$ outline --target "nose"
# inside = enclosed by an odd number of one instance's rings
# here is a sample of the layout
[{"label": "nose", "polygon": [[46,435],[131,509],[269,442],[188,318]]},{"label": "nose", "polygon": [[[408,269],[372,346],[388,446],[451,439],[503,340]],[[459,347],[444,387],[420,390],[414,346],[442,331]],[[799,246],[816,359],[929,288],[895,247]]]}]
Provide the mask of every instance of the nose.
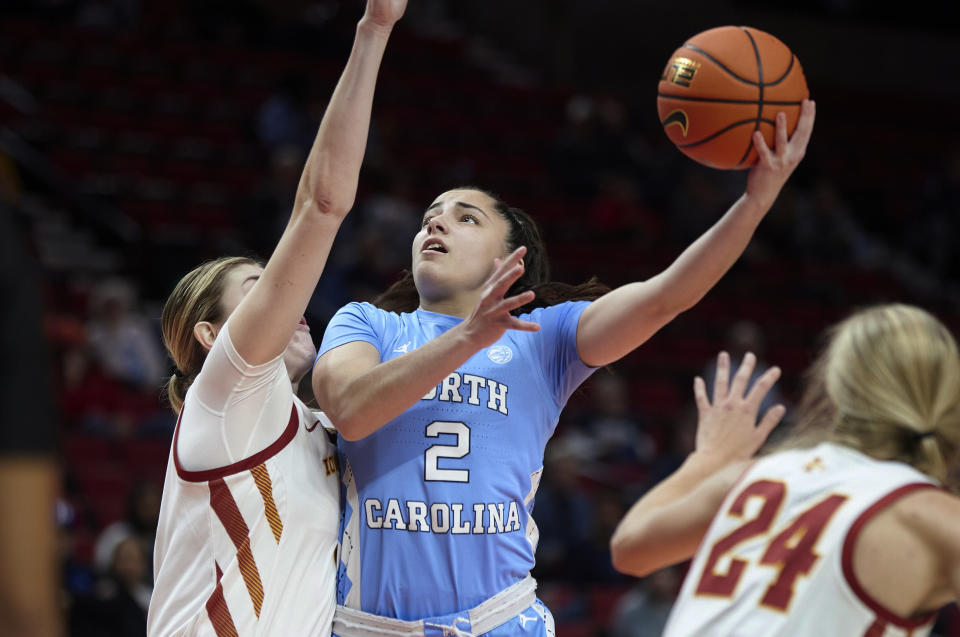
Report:
[{"label": "nose", "polygon": [[441,219],[442,215],[436,215],[429,220],[427,225],[428,229],[428,233],[432,234],[436,232],[446,232],[445,225]]}]

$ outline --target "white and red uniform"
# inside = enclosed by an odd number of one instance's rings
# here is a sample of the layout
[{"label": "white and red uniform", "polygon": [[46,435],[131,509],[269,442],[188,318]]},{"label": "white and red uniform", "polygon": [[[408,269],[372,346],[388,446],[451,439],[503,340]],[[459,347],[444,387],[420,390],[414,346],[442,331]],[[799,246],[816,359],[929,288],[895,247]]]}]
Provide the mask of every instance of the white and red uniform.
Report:
[{"label": "white and red uniform", "polygon": [[339,518],[339,489],[334,447],[319,417],[294,396],[282,357],[255,367],[243,362],[229,338],[229,321],[222,329],[200,373],[187,394],[174,437],[166,475],[155,548],[154,567],[155,585],[148,616],[148,633],[151,637],[206,636],[330,635],[335,604],[336,553]]},{"label": "white and red uniform", "polygon": [[785,637],[842,635],[849,637],[922,637],[929,634],[936,613],[916,618],[901,618],[870,597],[856,579],[852,565],[854,544],[866,521],[902,496],[915,490],[937,487],[930,478],[902,462],[878,461],[852,449],[832,443],[823,443],[813,448],[776,453],[755,462],[726,497],[697,552],[667,624],[664,637],[703,636]]}]

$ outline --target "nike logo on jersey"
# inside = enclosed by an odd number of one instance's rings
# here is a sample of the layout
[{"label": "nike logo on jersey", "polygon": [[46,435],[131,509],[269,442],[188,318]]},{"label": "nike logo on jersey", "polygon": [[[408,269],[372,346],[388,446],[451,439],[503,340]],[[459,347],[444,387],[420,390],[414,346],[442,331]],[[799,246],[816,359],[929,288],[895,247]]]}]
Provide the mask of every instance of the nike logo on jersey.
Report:
[{"label": "nike logo on jersey", "polygon": [[524,630],[526,628],[527,622],[533,621],[537,621],[538,617],[537,616],[529,617],[522,613],[517,616],[521,623],[521,626]]},{"label": "nike logo on jersey", "polygon": [[404,353],[402,354],[408,353],[408,350],[411,344],[410,340],[408,342],[399,347],[394,349],[393,352],[396,353]]},{"label": "nike logo on jersey", "polygon": [[319,426],[320,422],[319,420],[315,420],[311,425],[305,425],[305,428],[307,432],[312,432]]}]

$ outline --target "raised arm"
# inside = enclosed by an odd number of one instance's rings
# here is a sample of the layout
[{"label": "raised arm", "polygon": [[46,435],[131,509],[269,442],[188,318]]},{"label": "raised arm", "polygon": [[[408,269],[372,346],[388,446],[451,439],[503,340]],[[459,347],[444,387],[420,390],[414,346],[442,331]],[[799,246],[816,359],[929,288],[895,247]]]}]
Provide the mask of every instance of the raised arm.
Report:
[{"label": "raised arm", "polygon": [[623,573],[640,576],[692,557],[726,494],[749,464],[749,459],[759,448],[785,413],[782,405],[775,406],[756,424],[759,405],[780,375],[777,367],[768,370],[746,391],[756,360],[754,354],[747,354],[728,389],[730,359],[726,353],[721,353],[718,360],[713,403],[708,400],[704,380],[695,378],[694,391],[699,414],[696,449],[677,471],[652,489],[633,505],[618,526],[610,542],[613,566]]},{"label": "raised arm", "polygon": [[627,284],[604,295],[583,312],[578,329],[578,348],[582,361],[593,366],[607,365],[619,359],[640,345],[680,313],[692,307],[714,286],[744,251],[758,225],[770,208],[789,177],[803,157],[812,132],[815,115],[815,104],[807,99],[803,104],[797,127],[792,138],[787,139],[785,116],[781,113],[777,115],[775,146],[774,150],[768,149],[760,132],[754,133],[754,144],[758,151],[759,161],[748,173],[746,190],[721,219],[684,251],[666,270],[646,281]]},{"label": "raised arm", "polygon": [[535,294],[531,290],[512,297],[503,298],[506,291],[523,273],[522,259],[526,248],[520,247],[502,262],[495,261],[493,272],[486,282],[484,293],[470,317],[451,329],[408,353],[381,363],[380,354],[373,345],[362,341],[354,341],[333,349],[319,357],[315,365],[312,380],[314,393],[320,406],[343,437],[349,440],[362,439],[405,411],[481,348],[496,342],[506,330],[537,331],[539,324],[519,320],[509,312],[532,301]]},{"label": "raised arm", "polygon": [[326,262],[335,235],[341,222],[353,205],[367,138],[376,80],[387,41],[394,24],[402,16],[407,0],[369,0],[363,17],[358,24],[352,50],[324,115],[300,180],[290,220],[260,278],[235,311],[231,319],[231,337],[238,352],[248,363],[255,365],[271,360],[283,352],[304,312]]}]

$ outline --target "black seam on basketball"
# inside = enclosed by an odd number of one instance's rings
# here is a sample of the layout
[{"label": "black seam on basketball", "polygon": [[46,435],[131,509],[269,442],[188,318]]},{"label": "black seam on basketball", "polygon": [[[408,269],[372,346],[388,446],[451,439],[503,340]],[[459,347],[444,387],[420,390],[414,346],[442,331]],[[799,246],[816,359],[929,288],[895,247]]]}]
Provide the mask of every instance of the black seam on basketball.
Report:
[{"label": "black seam on basketball", "polygon": [[677,144],[677,148],[691,148],[705,143],[735,128],[746,124],[750,124],[755,122],[754,118],[747,119],[735,122],[722,129],[717,131],[710,135],[702,139],[685,144]]},{"label": "black seam on basketball", "polygon": [[[785,71],[780,77],[773,81],[765,84],[767,87],[776,85],[784,81],[791,71],[793,66],[796,59],[796,55],[791,55],[790,63]],[[766,102],[769,104],[770,102]]]},{"label": "black seam on basketball", "polygon": [[717,59],[702,49],[694,45],[688,44],[684,44],[682,48],[687,48],[697,52],[707,58],[735,79],[751,86],[758,86],[758,83],[742,77],[727,67]]},{"label": "black seam on basketball", "polygon": [[[684,96],[666,93],[658,93],[657,98],[667,98],[687,101],[691,101],[715,103],[742,104],[760,104],[759,100],[724,99],[720,98],[689,96]],[[800,106],[803,101],[780,101],[766,100],[762,105],[796,106]]]},{"label": "black seam on basketball", "polygon": [[[754,128],[753,132],[756,132],[759,128],[763,110],[764,84],[764,78],[762,60],[756,43],[751,33],[744,27],[740,27],[742,31],[746,34],[754,51],[757,65],[757,76],[759,80],[758,87],[758,95],[757,114],[754,123]],[[753,146],[752,137],[751,133],[745,150],[741,158],[735,166],[741,166],[750,153]]]}]

